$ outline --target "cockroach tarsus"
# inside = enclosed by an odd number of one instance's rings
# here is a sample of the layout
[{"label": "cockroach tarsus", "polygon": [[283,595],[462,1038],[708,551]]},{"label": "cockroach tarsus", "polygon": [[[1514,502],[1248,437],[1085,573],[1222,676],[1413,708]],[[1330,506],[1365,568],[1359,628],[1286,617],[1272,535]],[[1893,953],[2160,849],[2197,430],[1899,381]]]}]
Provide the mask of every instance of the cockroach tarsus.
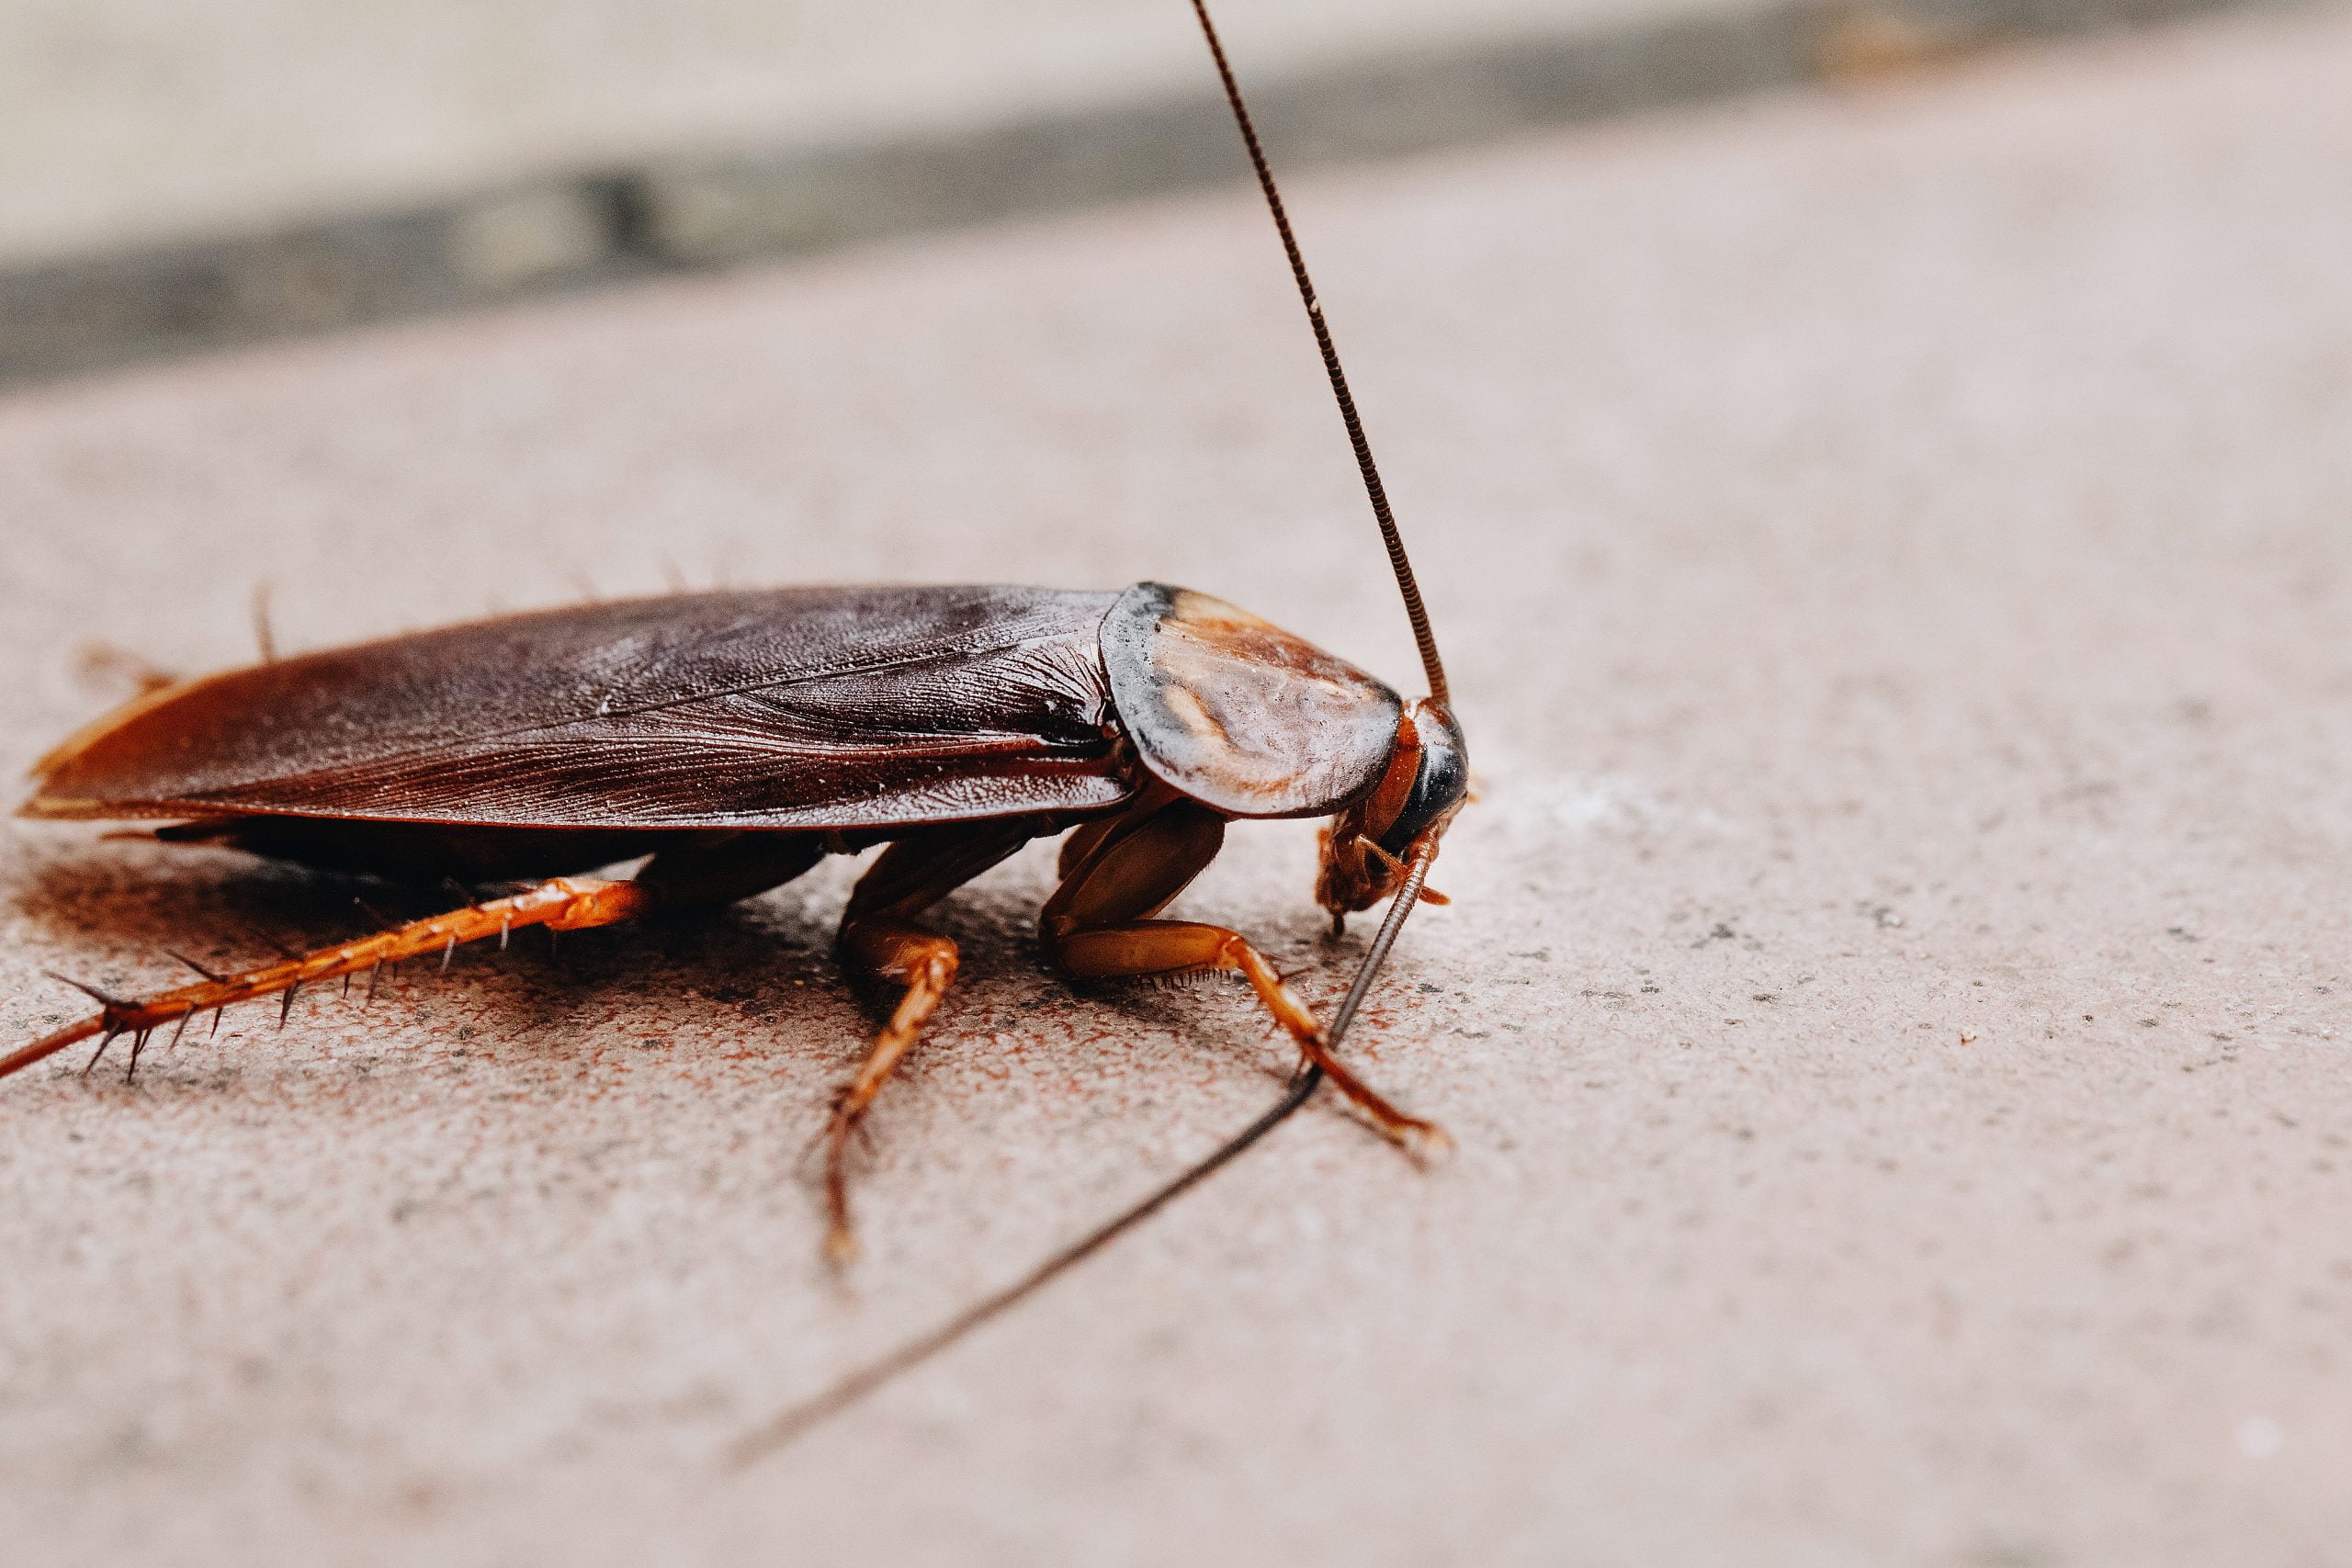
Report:
[{"label": "cockroach tarsus", "polygon": [[[0,1059],[3,1077],[83,1040],[131,1038],[132,1068],[155,1029],[273,996],[282,1022],[302,988],[366,973],[371,996],[386,966],[536,926],[554,934],[749,897],[798,877],[831,853],[882,851],[854,885],[837,942],[851,970],[901,987],[860,1069],[837,1093],[822,1133],[829,1256],[854,1254],[847,1154],[877,1095],[951,991],[957,944],[920,919],[940,899],[1039,837],[1067,834],[1037,930],[1046,958],[1071,976],[1134,978],[1214,971],[1239,976],[1300,1053],[1301,1074],[1277,1106],[1205,1160],[999,1295],[746,1441],[747,1457],[953,1341],[1135,1224],[1255,1142],[1329,1080],[1387,1134],[1412,1148],[1442,1145],[1439,1129],[1394,1107],[1334,1055],[1408,914],[1467,786],[1466,754],[1431,630],[1364,430],[1266,157],[1204,1],[1191,0],[1310,323],[1411,624],[1430,695],[1409,702],[1364,671],[1227,603],[1153,581],[1096,592],[999,586],[795,588],[681,594],[517,615],[290,658],[270,646],[266,593],[254,601],[261,664],[146,693],[44,756],[24,816],[66,819],[164,819],[158,840],[226,846],[321,868],[452,879],[462,907],[232,974],[183,959],[195,982],[135,1000],[72,981],[100,1010]],[[1315,898],[1335,919],[1391,900],[1380,931],[1328,1027],[1246,937],[1222,926],[1158,917],[1218,852],[1230,820],[1323,817]],[[626,880],[586,874],[643,856]],[[501,882],[522,889],[485,899],[470,889]]]}]

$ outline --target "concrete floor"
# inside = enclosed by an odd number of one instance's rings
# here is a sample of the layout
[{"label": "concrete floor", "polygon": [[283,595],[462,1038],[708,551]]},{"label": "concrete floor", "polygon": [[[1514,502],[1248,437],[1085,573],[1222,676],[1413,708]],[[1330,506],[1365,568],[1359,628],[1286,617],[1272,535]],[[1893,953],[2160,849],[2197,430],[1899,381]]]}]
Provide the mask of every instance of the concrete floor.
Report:
[{"label": "concrete floor", "polygon": [[[846,865],[728,914],[409,973],[375,1007],[305,998],[283,1032],[257,1007],[123,1083],[59,1060],[0,1088],[0,1533],[22,1562],[1170,1562],[2334,1563],[2352,1538],[2352,1055],[2348,1055],[2352,550],[2352,21],[2328,12],[1988,64],[1873,93],[1792,98],[1298,183],[1299,217],[1418,551],[1484,780],[1436,878],[1457,903],[1417,921],[1356,1042],[1366,1074],[1455,1135],[1456,1160],[1421,1175],[1329,1103],[1022,1312],[746,1474],[718,1462],[733,1438],[1032,1262],[1254,1114],[1286,1067],[1240,994],[1071,989],[1038,970],[1026,928],[1050,874],[1041,848],[946,907],[968,969],[941,1029],[881,1104],[861,1190],[869,1255],[831,1278],[800,1152],[872,1022],[826,955]],[[243,661],[255,582],[293,648],[664,581],[994,578],[1102,586],[1153,575],[1223,593],[1404,681],[1410,650],[1262,215],[1239,194],[255,353],[0,400],[0,581],[9,663],[0,764],[14,770],[121,693],[127,655],[185,670]],[[0,840],[0,1039],[29,1038],[73,1010],[44,967],[123,988],[171,983],[166,947],[228,963],[353,930],[350,886],[17,823]],[[1311,838],[1294,824],[1247,829],[1182,907],[1239,923],[1328,994],[1344,974],[1307,900]]]}]

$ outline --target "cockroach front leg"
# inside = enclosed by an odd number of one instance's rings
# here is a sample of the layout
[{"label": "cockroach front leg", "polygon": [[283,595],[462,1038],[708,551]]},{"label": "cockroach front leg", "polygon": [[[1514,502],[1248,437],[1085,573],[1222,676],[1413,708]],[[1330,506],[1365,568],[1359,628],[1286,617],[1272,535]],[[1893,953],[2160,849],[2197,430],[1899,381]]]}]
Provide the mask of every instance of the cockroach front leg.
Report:
[{"label": "cockroach front leg", "polygon": [[1196,876],[1221,849],[1225,818],[1190,800],[1177,799],[1123,817],[1109,830],[1096,829],[1082,849],[1064,865],[1066,879],[1040,914],[1040,936],[1050,958],[1074,975],[1097,977],[1156,976],[1210,970],[1240,974],[1306,1059],[1321,1066],[1331,1081],[1391,1138],[1412,1150],[1440,1151],[1450,1142],[1437,1124],[1402,1113],[1332,1055],[1323,1025],[1262,953],[1237,931],[1205,923],[1150,919]]},{"label": "cockroach front leg", "polygon": [[1036,825],[1016,820],[926,830],[893,841],[854,888],[840,933],[839,947],[844,961],[863,975],[906,987],[886,1026],[880,1031],[857,1074],[837,1093],[824,1139],[829,1223],[826,1254],[836,1263],[850,1261],[857,1250],[847,1198],[846,1162],[851,1141],[875,1099],[944,999],[958,968],[958,949],[952,940],[916,922],[916,917],[951,891],[1012,854],[1039,831]]}]

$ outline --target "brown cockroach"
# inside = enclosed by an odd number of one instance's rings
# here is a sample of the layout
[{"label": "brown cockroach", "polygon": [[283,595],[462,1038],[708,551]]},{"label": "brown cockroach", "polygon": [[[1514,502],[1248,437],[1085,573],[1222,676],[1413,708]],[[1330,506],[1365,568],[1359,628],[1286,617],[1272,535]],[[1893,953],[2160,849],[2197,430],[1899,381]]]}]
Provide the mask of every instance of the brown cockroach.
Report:
[{"label": "brown cockroach", "polygon": [[[840,930],[839,951],[852,969],[904,988],[861,1069],[837,1094],[824,1135],[830,1254],[854,1251],[844,1164],[854,1133],[950,988],[958,949],[920,918],[947,894],[1039,837],[1068,832],[1038,931],[1046,958],[1073,976],[1238,972],[1299,1050],[1304,1070],[1278,1106],[1195,1169],[944,1331],[827,1396],[834,1404],[995,1313],[1238,1154],[1329,1079],[1385,1132],[1407,1145],[1442,1140],[1434,1125],[1399,1111],[1340,1064],[1333,1051],[1411,907],[1467,784],[1465,750],[1429,624],[1340,364],[1262,149],[1203,0],[1192,3],[1294,275],[1418,641],[1430,695],[1412,702],[1353,666],[1221,600],[1152,582],[1101,592],[999,586],[815,587],[687,594],[523,615],[264,663],[150,693],[71,738],[38,762],[29,818],[169,820],[159,840],[230,846],[319,868],[529,886],[359,939],[130,1001],[94,991],[98,1012],[0,1059],[4,1077],[84,1040],[130,1037],[130,1070],[150,1036],[233,1004],[351,976],[534,925],[568,931],[752,897],[802,874],[827,855],[888,846],[856,883]],[[1316,897],[1336,919],[1393,897],[1387,919],[1328,1027],[1243,935],[1218,926],[1155,917],[1216,855],[1231,819],[1325,817]],[[650,855],[626,881],[584,874]]]}]

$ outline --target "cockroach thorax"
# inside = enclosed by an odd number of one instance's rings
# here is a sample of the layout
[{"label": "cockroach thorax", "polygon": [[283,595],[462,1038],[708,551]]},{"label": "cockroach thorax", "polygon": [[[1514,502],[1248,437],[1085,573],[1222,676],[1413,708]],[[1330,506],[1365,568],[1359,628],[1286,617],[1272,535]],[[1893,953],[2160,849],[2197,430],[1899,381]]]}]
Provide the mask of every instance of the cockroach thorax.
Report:
[{"label": "cockroach thorax", "polygon": [[1125,589],[1104,617],[1100,635],[1102,660],[1116,713],[1145,770],[1164,784],[1230,818],[1280,818],[1324,816],[1373,788],[1387,765],[1404,705],[1396,692],[1351,664],[1242,609],[1202,592],[1144,581]]}]

